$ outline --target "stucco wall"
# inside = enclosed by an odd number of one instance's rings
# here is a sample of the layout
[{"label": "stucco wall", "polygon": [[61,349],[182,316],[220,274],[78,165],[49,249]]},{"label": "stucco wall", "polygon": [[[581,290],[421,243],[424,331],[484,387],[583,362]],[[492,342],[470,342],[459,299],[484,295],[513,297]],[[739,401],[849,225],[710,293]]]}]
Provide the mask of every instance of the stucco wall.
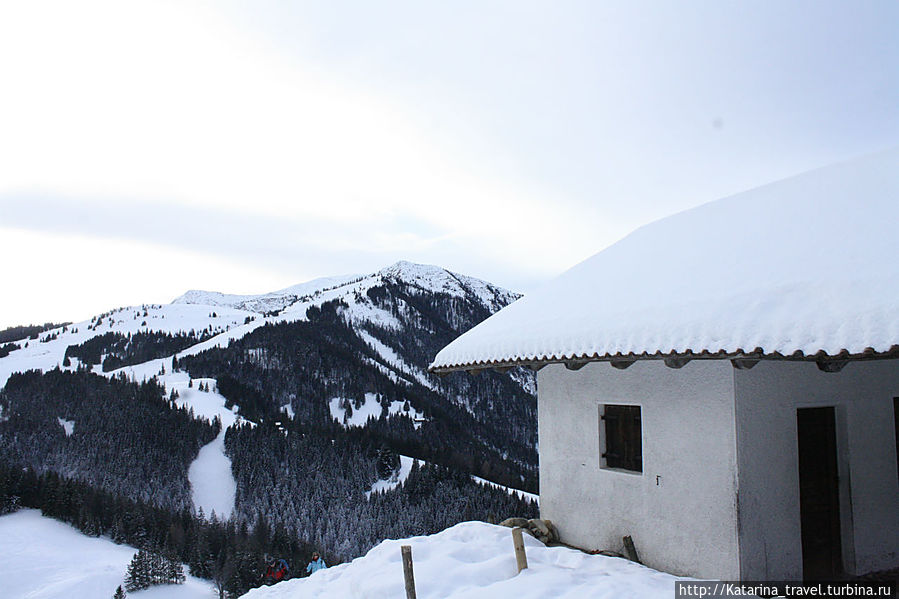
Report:
[{"label": "stucco wall", "polygon": [[796,409],[802,407],[835,406],[840,483],[843,562],[848,572],[858,574],[894,567],[899,563],[899,483],[897,479],[896,448],[894,431],[893,398],[899,396],[899,359],[851,363],[838,373],[823,373],[812,363],[782,362],[761,362],[751,370],[734,372],[737,413],[741,555],[743,579],[798,579],[802,573]]},{"label": "stucco wall", "polygon": [[[622,552],[622,536],[631,534],[644,564],[676,574],[732,579],[739,575],[736,505],[736,465],[733,369],[728,361],[694,361],[679,369],[668,368],[660,361],[641,361],[622,371],[602,362],[592,363],[575,372],[558,365],[547,366],[538,373],[538,428],[540,452],[540,501],[542,517],[554,520],[564,541],[586,549],[610,549]],[[600,469],[599,404],[640,404],[643,432],[643,474]]]}]

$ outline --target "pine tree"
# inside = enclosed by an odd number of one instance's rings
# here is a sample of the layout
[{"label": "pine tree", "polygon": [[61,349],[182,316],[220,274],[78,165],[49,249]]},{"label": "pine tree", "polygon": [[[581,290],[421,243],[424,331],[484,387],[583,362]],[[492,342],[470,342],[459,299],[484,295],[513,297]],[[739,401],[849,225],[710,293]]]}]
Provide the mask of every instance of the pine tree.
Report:
[{"label": "pine tree", "polygon": [[151,574],[150,570],[151,566],[150,557],[147,552],[141,549],[137,552],[128,566],[127,573],[125,580],[125,589],[130,592],[148,588],[151,584]]},{"label": "pine tree", "polygon": [[186,579],[184,572],[183,565],[178,561],[171,559],[167,559],[165,566],[166,571],[165,574],[166,582],[170,584],[183,584]]},{"label": "pine tree", "polygon": [[120,584],[117,588],[113,597],[113,599],[125,599],[126,595],[126,594],[121,585]]}]

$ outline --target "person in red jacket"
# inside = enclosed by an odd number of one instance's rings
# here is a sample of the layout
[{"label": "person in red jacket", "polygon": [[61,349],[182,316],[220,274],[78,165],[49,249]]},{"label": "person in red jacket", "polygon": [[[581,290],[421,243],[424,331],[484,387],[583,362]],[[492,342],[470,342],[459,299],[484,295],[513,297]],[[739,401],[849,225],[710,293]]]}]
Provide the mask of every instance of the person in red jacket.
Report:
[{"label": "person in red jacket", "polygon": [[273,584],[285,580],[289,577],[289,567],[285,559],[280,559],[278,560],[272,560],[266,570],[264,577],[264,582],[267,584]]}]

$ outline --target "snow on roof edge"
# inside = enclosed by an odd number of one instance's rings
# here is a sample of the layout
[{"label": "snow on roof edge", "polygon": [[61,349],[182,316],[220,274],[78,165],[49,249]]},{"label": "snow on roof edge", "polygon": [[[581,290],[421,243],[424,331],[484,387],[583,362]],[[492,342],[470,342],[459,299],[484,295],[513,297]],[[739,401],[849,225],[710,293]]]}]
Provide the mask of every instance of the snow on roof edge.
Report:
[{"label": "snow on roof edge", "polygon": [[891,259],[899,249],[891,224],[899,221],[899,148],[811,171],[717,200],[647,224],[471,329],[439,351],[429,369],[434,372],[580,361],[654,359],[681,357],[821,360],[886,358],[899,356],[899,269]]},{"label": "snow on roof edge", "polygon": [[669,359],[690,360],[728,359],[735,360],[801,361],[825,363],[845,360],[852,361],[899,358],[899,343],[884,351],[878,351],[873,348],[867,348],[861,353],[850,353],[845,349],[833,355],[821,350],[814,354],[807,354],[800,350],[788,355],[777,351],[767,352],[761,347],[750,351],[739,350],[729,351],[722,349],[714,351],[706,349],[696,352],[692,350],[649,353],[584,354],[534,355],[501,360],[481,360],[465,362],[438,364],[436,358],[428,368],[429,372],[440,374],[462,371],[478,372],[482,370],[495,369],[502,371],[519,366],[532,368],[536,370],[550,364],[564,364],[571,369],[575,370],[590,362],[605,362],[620,363],[623,367],[632,362],[640,360],[665,360]]}]

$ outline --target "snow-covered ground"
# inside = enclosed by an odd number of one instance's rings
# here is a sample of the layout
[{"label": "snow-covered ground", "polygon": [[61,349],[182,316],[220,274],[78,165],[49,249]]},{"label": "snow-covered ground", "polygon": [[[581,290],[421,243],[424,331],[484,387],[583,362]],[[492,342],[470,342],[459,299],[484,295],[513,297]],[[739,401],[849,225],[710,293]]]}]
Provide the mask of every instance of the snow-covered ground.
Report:
[{"label": "snow-covered ground", "polygon": [[675,577],[619,558],[593,555],[562,547],[547,547],[528,535],[524,535],[529,568],[518,574],[510,528],[476,522],[464,522],[434,535],[398,540],[387,540],[376,546],[364,556],[351,562],[320,571],[309,577],[280,583],[271,587],[255,589],[243,596],[247,599],[308,599],[319,598],[392,599],[405,596],[400,546],[411,545],[417,598],[422,599],[492,599],[510,597],[518,599],[541,599],[548,597],[571,599],[605,599],[650,598],[669,599],[674,596]]},{"label": "snow-covered ground", "polygon": [[[116,587],[123,584],[127,567],[137,550],[127,545],[118,545],[107,539],[86,536],[64,523],[42,516],[38,510],[22,510],[15,513],[0,517],[0,596],[9,599],[100,599],[112,597]],[[208,599],[214,596],[211,584],[188,575],[185,584],[160,586],[127,595],[136,599]]]}]

